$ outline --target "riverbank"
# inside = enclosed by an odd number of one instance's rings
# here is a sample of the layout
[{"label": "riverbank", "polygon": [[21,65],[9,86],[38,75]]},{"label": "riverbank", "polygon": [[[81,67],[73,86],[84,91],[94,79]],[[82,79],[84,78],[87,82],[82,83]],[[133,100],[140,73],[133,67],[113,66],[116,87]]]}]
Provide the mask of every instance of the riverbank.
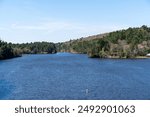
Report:
[{"label": "riverbank", "polygon": [[[137,56],[130,58],[123,57],[115,56],[111,56],[103,57],[95,56],[91,56],[87,54],[89,58],[97,58],[110,59],[146,59],[150,58],[149,56]],[[69,52],[67,53],[78,54],[82,54],[84,53],[73,52]]]},{"label": "riverbank", "polygon": [[124,57],[121,58],[117,56],[112,56],[108,57],[108,58],[112,59],[110,58],[115,59],[145,59],[150,58],[150,57],[144,56],[137,56],[132,58],[128,58]]},{"label": "riverbank", "polygon": [[6,58],[1,58],[0,56],[0,60],[4,60],[17,58],[20,57],[22,57],[22,55],[17,55],[19,56],[14,56]]}]

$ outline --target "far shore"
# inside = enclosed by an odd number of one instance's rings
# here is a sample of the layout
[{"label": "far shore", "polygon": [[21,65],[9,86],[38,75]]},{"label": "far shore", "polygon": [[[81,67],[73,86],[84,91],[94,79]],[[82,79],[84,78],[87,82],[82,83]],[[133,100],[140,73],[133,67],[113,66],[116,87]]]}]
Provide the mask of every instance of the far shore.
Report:
[{"label": "far shore", "polygon": [[[108,56],[108,57],[105,57],[100,59],[150,59],[150,56],[137,56],[132,58],[126,58],[126,57],[123,57],[121,58],[119,56]],[[19,56],[12,57],[7,59],[12,59],[17,57],[22,57],[22,55],[30,55],[30,54],[23,54]],[[68,52],[68,53],[72,53],[72,54],[84,54],[84,53],[78,53],[78,52]],[[88,56],[89,58],[100,58],[100,57],[96,57],[96,56],[95,57],[90,57],[90,56]],[[37,53],[37,54],[48,54],[48,53]],[[6,60],[6,59],[0,59],[0,60]],[[31,55],[36,55],[36,54],[31,54]],[[60,53],[64,53],[64,52],[60,52]],[[54,54],[54,53],[51,53],[51,54]],[[86,55],[88,55],[87,53]],[[58,52],[59,53],[59,52]]]},{"label": "far shore", "polygon": [[117,56],[112,56],[107,58],[112,59],[146,59],[150,58],[150,57],[144,56],[138,56],[131,58],[124,58],[126,57],[121,58]]},{"label": "far shore", "polygon": [[[108,56],[110,57],[102,58],[103,59],[149,59],[150,57],[150,56],[137,56],[132,58],[128,58],[124,57],[120,58],[119,56]],[[78,54],[83,54],[85,53],[80,53],[76,52],[72,51],[74,52],[69,52],[67,53]],[[99,57],[90,57],[89,55],[89,58],[101,58]]]}]

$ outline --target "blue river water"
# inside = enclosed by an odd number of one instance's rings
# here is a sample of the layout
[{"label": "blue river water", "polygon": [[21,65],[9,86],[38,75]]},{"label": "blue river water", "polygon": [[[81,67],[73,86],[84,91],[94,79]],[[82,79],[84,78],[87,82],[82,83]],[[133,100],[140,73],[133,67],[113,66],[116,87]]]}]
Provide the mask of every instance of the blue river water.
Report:
[{"label": "blue river water", "polygon": [[85,55],[81,54],[61,53],[45,55],[37,54],[39,55],[23,55],[23,57],[16,58],[7,60],[0,60],[0,99],[5,100],[119,100],[150,100],[150,59],[97,59],[99,58],[92,59]]}]

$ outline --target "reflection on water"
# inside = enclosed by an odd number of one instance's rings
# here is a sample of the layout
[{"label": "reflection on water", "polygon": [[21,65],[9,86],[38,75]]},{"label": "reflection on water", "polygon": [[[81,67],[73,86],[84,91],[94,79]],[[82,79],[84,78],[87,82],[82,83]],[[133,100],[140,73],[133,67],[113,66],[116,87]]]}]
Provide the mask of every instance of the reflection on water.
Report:
[{"label": "reflection on water", "polygon": [[150,67],[150,59],[136,59],[132,60],[128,59],[121,60],[117,59],[90,59],[85,55],[79,54],[61,53],[56,54],[48,55],[24,55],[24,57],[7,60],[0,61],[0,99],[150,99],[150,71],[149,73]]}]

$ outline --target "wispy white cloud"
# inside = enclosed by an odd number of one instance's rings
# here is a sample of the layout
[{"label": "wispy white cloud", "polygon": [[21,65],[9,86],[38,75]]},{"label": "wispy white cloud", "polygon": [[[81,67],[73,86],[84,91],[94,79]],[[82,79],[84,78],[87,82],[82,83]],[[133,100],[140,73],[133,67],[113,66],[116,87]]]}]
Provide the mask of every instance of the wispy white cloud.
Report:
[{"label": "wispy white cloud", "polygon": [[0,26],[0,31],[4,31],[8,29],[7,28],[1,27]]},{"label": "wispy white cloud", "polygon": [[30,24],[32,25],[28,24],[29,25],[21,24],[16,24],[18,23],[11,24],[11,28],[10,26],[11,29],[20,30],[38,30],[51,32],[59,30],[67,30],[68,28],[68,30],[73,28],[73,29],[77,27],[74,27],[71,23],[65,22],[43,22],[41,23],[40,23],[36,25],[35,23],[34,25]]},{"label": "wispy white cloud", "polygon": [[46,30],[48,28],[38,25],[39,26],[35,25],[31,25],[17,24],[12,24],[11,27],[11,29],[18,30]]},{"label": "wispy white cloud", "polygon": [[97,32],[97,31],[101,33],[117,30],[119,29],[129,27],[124,25],[123,25],[107,24],[109,25],[104,24],[92,25],[85,24],[87,25],[83,24],[74,23],[66,22],[41,22],[38,24],[33,24],[35,25],[31,24],[32,25],[28,24],[27,25],[23,24],[16,24],[18,23],[11,24],[11,25],[10,29],[17,30],[36,31],[47,31],[45,32],[50,33],[62,30],[69,31],[77,31],[81,33],[96,32]]},{"label": "wispy white cloud", "polygon": [[4,30],[5,28],[0,27],[0,30]]}]

